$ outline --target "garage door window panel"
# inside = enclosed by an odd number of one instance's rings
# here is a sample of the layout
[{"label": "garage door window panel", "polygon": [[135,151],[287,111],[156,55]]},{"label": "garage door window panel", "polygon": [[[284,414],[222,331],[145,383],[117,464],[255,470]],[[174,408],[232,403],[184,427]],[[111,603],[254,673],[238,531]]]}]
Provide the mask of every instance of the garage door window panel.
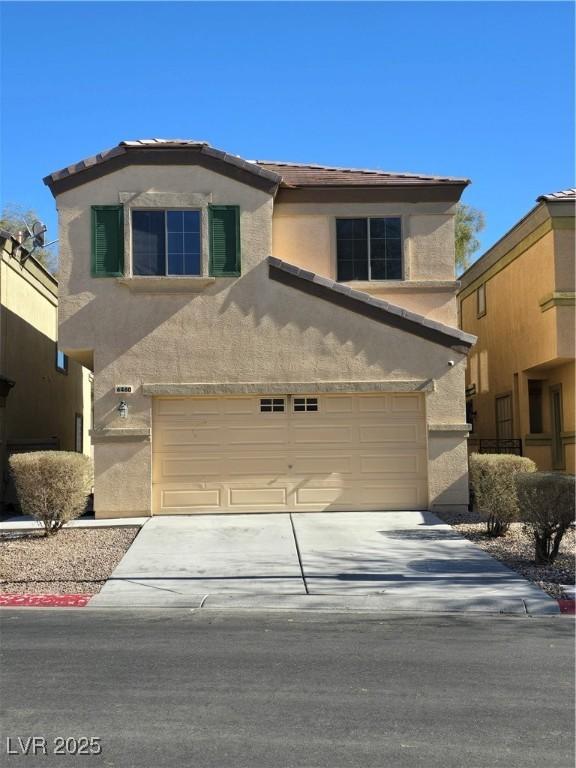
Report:
[{"label": "garage door window panel", "polygon": [[260,413],[281,413],[285,412],[285,400],[282,398],[261,398],[260,401]]},{"label": "garage door window panel", "polygon": [[294,412],[318,412],[319,409],[318,404],[318,398],[309,398],[305,397],[303,398],[293,398],[293,408]]}]

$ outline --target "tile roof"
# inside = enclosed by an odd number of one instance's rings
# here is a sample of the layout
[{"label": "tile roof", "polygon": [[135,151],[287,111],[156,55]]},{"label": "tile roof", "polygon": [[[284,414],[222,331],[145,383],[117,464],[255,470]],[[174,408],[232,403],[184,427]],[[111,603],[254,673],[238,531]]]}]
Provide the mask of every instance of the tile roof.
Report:
[{"label": "tile roof", "polygon": [[[205,158],[221,162],[273,184],[280,183],[280,175],[239,157],[214,148],[207,142],[198,140],[170,139],[155,138],[125,141],[121,141],[117,146],[82,160],[50,174],[43,179],[45,184],[52,187],[74,175],[90,170],[94,171],[99,166],[113,160],[130,162],[128,156],[133,152],[135,157],[141,157],[143,152],[151,151],[169,151],[186,150],[197,153]],[[77,179],[78,184],[84,183],[82,179]],[[107,173],[104,169],[100,173]]]},{"label": "tile roof", "polygon": [[571,188],[564,190],[560,191],[539,196],[537,199],[537,202],[541,202],[543,201],[547,202],[560,201],[576,201],[576,188]]},{"label": "tile roof", "polygon": [[274,257],[268,257],[268,261],[271,278],[288,284],[324,299],[342,305],[351,310],[382,323],[396,327],[442,345],[466,352],[475,344],[477,337],[452,326],[447,325],[410,311],[361,291],[355,290],[344,284],[303,269]]},{"label": "tile roof", "polygon": [[192,139],[173,139],[154,138],[122,141],[116,146],[49,174],[43,181],[55,192],[78,185],[123,166],[140,161],[152,162],[170,156],[171,162],[176,162],[178,157],[182,157],[182,162],[186,162],[185,157],[175,153],[181,151],[196,158],[200,155],[204,164],[210,160],[236,168],[236,173],[247,173],[260,180],[259,184],[274,184],[291,189],[305,187],[406,187],[454,185],[460,186],[469,184],[469,179],[443,176],[391,172],[371,169],[345,168],[321,165],[266,161],[249,161],[214,148],[207,141]]},{"label": "tile roof", "polygon": [[320,186],[394,186],[451,184],[466,185],[470,183],[469,179],[444,176],[437,176],[370,169],[347,168],[331,166],[285,162],[264,161],[256,160],[256,164],[268,170],[278,173],[282,178],[281,187]]}]

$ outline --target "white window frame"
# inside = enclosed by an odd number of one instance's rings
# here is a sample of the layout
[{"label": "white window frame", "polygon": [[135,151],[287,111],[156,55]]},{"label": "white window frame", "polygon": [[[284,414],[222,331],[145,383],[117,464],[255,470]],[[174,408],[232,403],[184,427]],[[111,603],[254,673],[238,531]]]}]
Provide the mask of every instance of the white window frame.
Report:
[{"label": "white window frame", "polygon": [[[204,208],[197,206],[186,207],[178,206],[135,206],[129,208],[130,215],[129,218],[130,256],[130,274],[132,277],[157,279],[160,277],[165,277],[173,279],[205,276],[205,259],[203,251],[203,218]],[[173,274],[166,271],[160,275],[134,275],[134,257],[132,212],[162,212],[165,214],[169,212],[190,212],[197,211],[199,215],[200,259],[199,272],[195,274]],[[165,215],[164,220],[165,254],[165,267],[168,267],[168,239],[167,216]]]},{"label": "white window frame", "polygon": [[477,318],[480,318],[486,315],[487,311],[486,306],[486,283],[481,283],[483,284],[479,285],[476,291],[476,304]]},{"label": "white window frame", "polygon": [[[320,411],[320,399],[316,396],[303,396],[300,395],[292,397],[292,413],[316,413]],[[303,405],[304,407],[297,407],[297,405]],[[304,401],[301,403],[297,403],[297,401]],[[313,405],[316,407],[307,407]]]},{"label": "white window frame", "polygon": [[[287,396],[263,396],[259,398],[259,413],[263,414],[280,413],[287,413]],[[263,403],[267,400],[271,401],[269,405]],[[275,408],[281,404],[282,404],[282,409]],[[263,411],[263,407],[267,409]]]}]

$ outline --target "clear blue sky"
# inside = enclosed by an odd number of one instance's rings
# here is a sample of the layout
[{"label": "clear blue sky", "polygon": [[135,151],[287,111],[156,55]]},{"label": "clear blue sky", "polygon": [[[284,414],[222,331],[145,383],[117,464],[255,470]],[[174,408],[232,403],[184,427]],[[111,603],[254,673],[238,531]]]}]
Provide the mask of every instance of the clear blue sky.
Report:
[{"label": "clear blue sky", "polygon": [[273,159],[464,176],[473,180],[463,200],[485,211],[487,222],[481,246],[487,248],[532,207],[539,194],[574,186],[574,4],[541,2],[308,3],[2,2],[1,159],[2,200],[34,207],[55,234],[56,217],[53,199],[41,180],[47,173],[128,139],[152,137],[199,138],[247,159]]}]

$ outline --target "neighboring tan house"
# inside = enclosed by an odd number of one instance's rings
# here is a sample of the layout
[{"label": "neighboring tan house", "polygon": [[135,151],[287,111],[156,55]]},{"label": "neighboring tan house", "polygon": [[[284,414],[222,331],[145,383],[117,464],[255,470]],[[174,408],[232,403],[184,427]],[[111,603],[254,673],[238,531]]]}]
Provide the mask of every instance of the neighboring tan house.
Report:
[{"label": "neighboring tan house", "polygon": [[30,450],[57,449],[90,453],[89,430],[91,426],[91,373],[77,362],[68,359],[57,347],[58,284],[56,280],[8,231],[0,230],[0,379],[9,383],[0,399],[0,468],[2,473],[0,504],[3,500],[7,479],[6,455]]},{"label": "neighboring tan house", "polygon": [[46,177],[59,211],[60,263],[60,340],[65,353],[93,369],[95,378],[95,509],[98,517],[189,513],[466,508],[468,497],[464,378],[468,352],[476,339],[458,329],[454,264],[454,211],[468,180],[271,162],[245,161],[197,141],[145,140],[128,142]]},{"label": "neighboring tan house", "polygon": [[478,342],[471,355],[467,375],[467,419],[473,426],[470,442],[470,450],[519,452],[533,459],[540,469],[575,471],[574,437],[575,433],[575,189],[538,197],[537,205],[461,276],[462,287],[459,296],[461,328],[478,336]]}]

